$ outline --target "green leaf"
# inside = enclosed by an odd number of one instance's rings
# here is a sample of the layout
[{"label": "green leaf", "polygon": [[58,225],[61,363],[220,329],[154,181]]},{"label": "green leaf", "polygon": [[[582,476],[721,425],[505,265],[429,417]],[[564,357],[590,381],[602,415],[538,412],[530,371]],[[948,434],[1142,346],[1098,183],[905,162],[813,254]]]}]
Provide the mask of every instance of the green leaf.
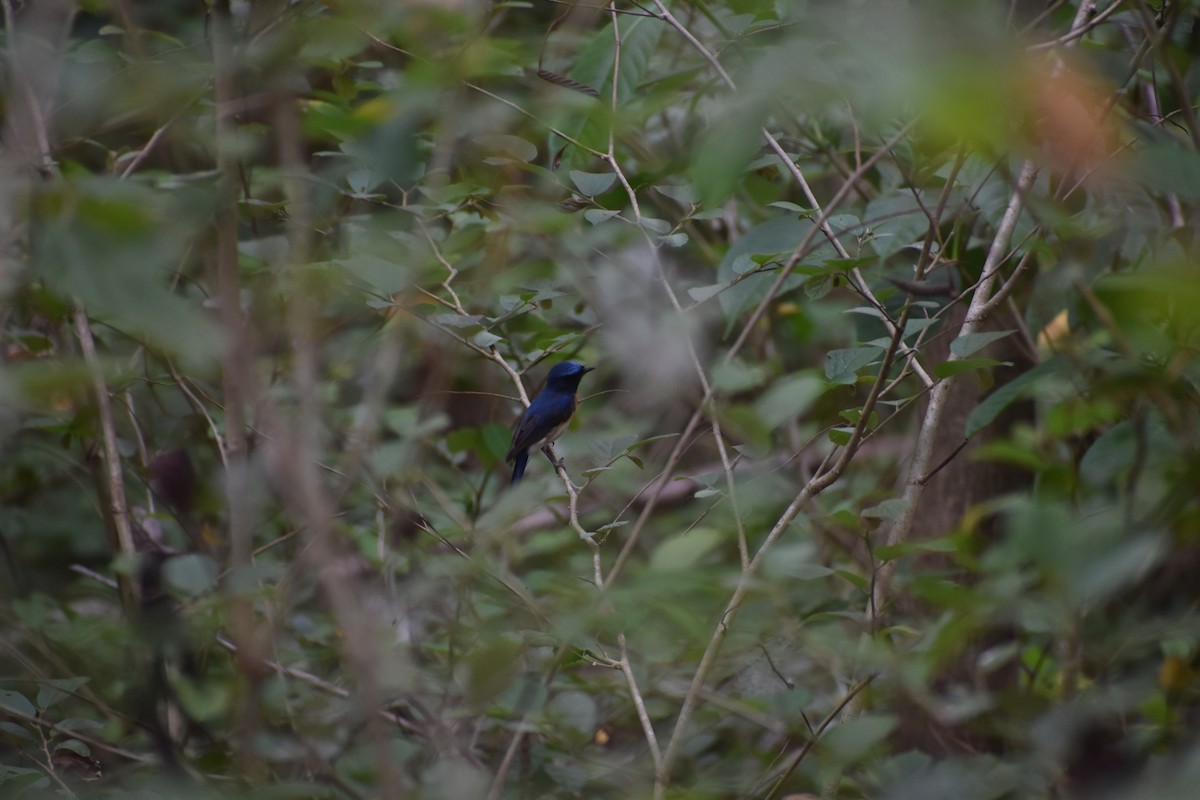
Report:
[{"label": "green leaf", "polygon": [[485,446],[484,450],[479,454],[485,461],[489,455],[494,463],[499,463],[503,461],[512,439],[512,431],[507,427],[498,423],[488,423],[481,428],[480,433],[482,441]]},{"label": "green leaf", "polygon": [[960,336],[953,341],[950,346],[951,353],[960,358],[964,358],[971,355],[992,342],[1006,337],[1014,333],[1015,329],[999,331],[974,333]]},{"label": "green leaf", "polygon": [[510,163],[524,163],[533,161],[537,156],[538,150],[534,144],[517,136],[506,134],[493,133],[475,137],[475,143],[492,154],[483,159],[484,163],[495,165],[500,165]]},{"label": "green leaf", "polygon": [[851,718],[826,732],[821,740],[822,747],[828,752],[835,763],[848,764],[856,762],[868,755],[876,746],[880,745],[895,728],[898,722],[895,716],[882,714],[865,714]]},{"label": "green leaf", "polygon": [[13,797],[24,797],[28,795],[21,793],[25,789],[34,789],[45,790],[49,785],[49,779],[42,774],[41,770],[14,766],[0,763],[0,785],[6,786],[6,792],[13,792]]},{"label": "green leaf", "polygon": [[0,708],[7,708],[17,712],[26,716],[36,716],[37,712],[35,705],[28,700],[24,695],[18,692],[10,690],[0,690]]},{"label": "green leaf", "polygon": [[356,252],[345,258],[332,262],[358,283],[380,295],[390,296],[411,284],[411,274],[407,268],[398,263],[367,252]]},{"label": "green leaf", "polygon": [[524,647],[520,639],[510,635],[500,635],[471,650],[465,659],[467,700],[474,707],[480,709],[485,707],[506,689],[518,674]]},{"label": "green leaf", "polygon": [[661,572],[677,572],[690,569],[717,547],[722,538],[720,533],[712,529],[696,528],[685,534],[666,539],[655,550],[650,559],[650,570]]},{"label": "green leaf", "polygon": [[907,509],[909,504],[907,500],[903,498],[891,498],[876,505],[863,510],[861,515],[864,517],[881,519],[886,520],[893,520],[897,519],[903,515]]},{"label": "green leaf", "polygon": [[0,739],[16,740],[23,743],[32,743],[34,738],[31,732],[22,726],[12,722],[0,721]]},{"label": "green leaf", "polygon": [[853,348],[832,350],[827,353],[825,361],[825,375],[832,382],[838,384],[853,384],[857,379],[857,371],[880,358],[882,353],[882,348],[871,346],[862,346]]},{"label": "green leaf", "polygon": [[475,449],[477,443],[481,441],[478,429],[474,428],[462,428],[449,432],[446,437],[446,443],[448,450],[452,453],[456,453],[469,452]]},{"label": "green leaf", "polygon": [[907,321],[904,332],[903,338],[907,339],[914,335],[923,331],[932,326],[936,325],[941,321],[936,318],[914,318]]},{"label": "green leaf", "polygon": [[617,176],[613,173],[593,173],[571,170],[568,175],[581,193],[588,197],[594,197],[603,194],[614,184]]},{"label": "green leaf", "polygon": [[481,315],[466,315],[451,313],[433,315],[430,319],[434,323],[445,327],[461,329],[465,329],[480,326],[485,318]]},{"label": "green leaf", "polygon": [[163,575],[168,585],[186,596],[194,596],[207,592],[215,586],[219,571],[218,565],[211,557],[199,554],[185,554],[167,559],[163,569]]},{"label": "green leaf", "polygon": [[683,206],[693,206],[698,202],[699,197],[694,187],[689,184],[664,185],[657,185],[654,187],[656,191],[670,198]]},{"label": "green leaf", "polygon": [[602,209],[588,209],[584,211],[584,216],[587,221],[594,225],[598,225],[601,223],[619,216],[620,212],[616,210]]},{"label": "green leaf", "polygon": [[640,225],[648,231],[661,235],[667,235],[672,229],[671,224],[665,220],[656,218],[643,216],[640,221]]},{"label": "green leaf", "polygon": [[546,714],[556,725],[564,726],[582,739],[589,739],[595,731],[597,720],[597,705],[595,699],[584,691],[568,690],[554,695],[544,709]]},{"label": "green leaf", "polygon": [[[870,265],[876,261],[876,257],[872,256],[867,257],[847,258],[838,257],[825,259],[822,263],[822,269],[826,271],[841,274],[847,273],[858,267]],[[853,218],[857,223],[857,218]]]},{"label": "green leaf", "polygon": [[966,419],[964,435],[969,438],[991,422],[1012,403],[1035,392],[1039,383],[1063,373],[1067,366],[1066,362],[1059,356],[1054,356],[993,391],[979,403]]},{"label": "green leaf", "polygon": [[365,195],[374,189],[381,183],[381,179],[368,169],[353,170],[346,174],[345,179],[347,184],[353,193],[357,195]]},{"label": "green leaf", "polygon": [[1154,144],[1141,148],[1133,157],[1134,171],[1147,186],[1154,189],[1175,194],[1184,199],[1196,200],[1200,198],[1200,155],[1192,150],[1170,144]]},{"label": "green leaf", "polygon": [[828,387],[827,383],[810,372],[802,372],[786,376],[775,383],[754,405],[757,414],[763,425],[770,429],[776,428],[785,421],[802,415],[824,394]]},{"label": "green leaf", "polygon": [[966,372],[994,368],[992,367],[1011,365],[1011,362],[1002,362],[987,358],[979,358],[971,359],[967,358],[942,362],[935,367],[934,371],[936,376],[943,379]]},{"label": "green leaf", "polygon": [[805,295],[812,300],[819,300],[826,296],[833,287],[837,279],[833,275],[825,274],[820,274],[809,278],[804,285]]},{"label": "green leaf", "polygon": [[700,194],[704,207],[717,207],[728,198],[758,152],[761,145],[761,129],[770,110],[770,104],[758,95],[748,94],[724,100],[724,108],[717,113],[701,139],[690,161],[689,178]]},{"label": "green leaf", "polygon": [[688,293],[695,302],[703,302],[717,295],[729,286],[728,282],[727,283],[713,284],[705,286],[689,288]]},{"label": "green leaf", "polygon": [[779,208],[786,211],[795,212],[802,215],[808,215],[813,213],[813,210],[789,201],[775,201],[768,204],[770,207]]},{"label": "green leaf", "polygon": [[601,461],[612,461],[629,450],[639,439],[636,435],[629,434],[613,438],[606,438],[593,441],[588,449]]},{"label": "green leaf", "polygon": [[947,553],[958,552],[963,548],[959,539],[955,537],[944,537],[939,539],[917,542],[907,542],[895,545],[886,545],[878,547],[873,550],[875,557],[882,561],[889,561],[915,553]]},{"label": "green leaf", "polygon": [[848,445],[852,439],[854,427],[836,427],[828,430],[828,437],[833,444],[840,446]]},{"label": "green leaf", "polygon": [[499,336],[488,331],[484,330],[477,333],[472,336],[473,343],[482,348],[487,349],[492,347],[501,342],[505,341],[503,337]]},{"label": "green leaf", "polygon": [[767,365],[747,362],[739,358],[727,363],[723,361],[717,364],[712,371],[712,384],[715,389],[728,394],[735,394],[759,387],[772,375]]},{"label": "green leaf", "polygon": [[203,722],[214,721],[229,713],[233,697],[233,684],[206,680],[194,680],[180,675],[172,680],[172,688],[189,716]]},{"label": "green leaf", "polygon": [[794,565],[788,572],[789,577],[799,580],[814,580],[831,576],[836,573],[833,569],[820,564],[809,563],[805,564]]},{"label": "green leaf", "polygon": [[844,569],[835,569],[834,574],[850,583],[860,591],[866,593],[870,591],[870,580],[860,574]]},{"label": "green leaf", "polygon": [[73,677],[75,678],[43,680],[40,684],[36,700],[37,707],[43,711],[73,694],[78,688],[89,681],[89,677]]}]

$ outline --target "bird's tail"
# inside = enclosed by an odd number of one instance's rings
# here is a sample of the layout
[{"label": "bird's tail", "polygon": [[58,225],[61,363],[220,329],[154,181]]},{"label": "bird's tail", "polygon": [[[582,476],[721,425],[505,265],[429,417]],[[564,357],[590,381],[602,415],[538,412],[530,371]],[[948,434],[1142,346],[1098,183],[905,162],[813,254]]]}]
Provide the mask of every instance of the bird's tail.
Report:
[{"label": "bird's tail", "polygon": [[521,480],[525,471],[529,457],[528,450],[519,452],[515,457],[511,481],[509,485],[514,485]]}]

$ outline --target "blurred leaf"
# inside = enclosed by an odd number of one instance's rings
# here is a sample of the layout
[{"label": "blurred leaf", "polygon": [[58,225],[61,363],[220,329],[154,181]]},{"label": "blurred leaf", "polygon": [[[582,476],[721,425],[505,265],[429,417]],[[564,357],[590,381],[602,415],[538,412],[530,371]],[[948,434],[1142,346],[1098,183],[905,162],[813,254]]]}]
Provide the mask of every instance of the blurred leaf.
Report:
[{"label": "blurred leaf", "polygon": [[750,95],[733,100],[725,100],[726,108],[716,118],[702,137],[692,159],[688,177],[699,193],[703,207],[717,207],[728,198],[762,144],[761,127],[767,120],[768,108],[761,98]]},{"label": "blurred leaf", "polygon": [[827,731],[821,738],[821,745],[827,749],[836,763],[845,764],[855,763],[863,758],[882,742],[896,728],[897,720],[894,716],[881,714],[865,714],[848,720]]},{"label": "blurred leaf", "polygon": [[[533,161],[538,155],[537,146],[520,137],[507,134],[488,134],[476,138],[475,143],[494,154],[483,159],[486,164],[500,165],[514,162],[521,163]],[[593,194],[588,191],[584,194]]]},{"label": "blurred leaf", "polygon": [[477,708],[481,708],[506,690],[518,674],[519,660],[523,647],[519,639],[512,637],[498,637],[472,650],[465,660],[467,701]]},{"label": "blurred leaf", "polygon": [[[485,454],[493,459],[492,464],[501,463],[507,453],[512,437],[512,431],[507,427],[498,423],[489,423],[480,430],[485,449],[481,455]],[[485,457],[485,467],[490,468]]]},{"label": "blurred leaf", "polygon": [[968,334],[957,337],[950,345],[951,352],[960,358],[966,358],[992,342],[1006,337],[1014,333],[1015,329],[1000,331],[992,331]]},{"label": "blurred leaf", "polygon": [[563,726],[572,731],[582,740],[590,739],[597,726],[597,706],[595,700],[589,695],[580,691],[566,691],[554,695],[545,708],[545,714],[559,726]]},{"label": "blurred leaf", "polygon": [[75,677],[67,679],[53,679],[42,681],[39,688],[36,700],[37,707],[43,711],[67,698],[81,686],[90,681],[89,677]]},{"label": "blurred leaf", "polygon": [[966,372],[981,370],[988,370],[997,366],[1010,366],[1011,362],[1002,362],[987,358],[965,358],[951,361],[945,361],[937,365],[934,370],[936,377],[944,379]]},{"label": "blurred leaf", "polygon": [[166,581],[173,589],[189,597],[205,593],[215,586],[219,570],[215,561],[208,556],[197,554],[185,554],[170,558],[163,564],[163,574]]},{"label": "blurred leaf", "polygon": [[688,294],[695,302],[700,303],[710,299],[726,289],[729,284],[721,283],[698,287],[693,287],[688,289]]},{"label": "blurred leaf", "polygon": [[808,373],[796,373],[783,378],[770,387],[755,404],[755,410],[762,422],[767,428],[774,429],[786,421],[803,414],[826,392],[827,384],[816,376]]},{"label": "blurred leaf", "polygon": [[7,740],[11,743],[34,743],[34,737],[32,733],[22,726],[12,722],[0,721],[0,738]]},{"label": "blurred leaf", "polygon": [[659,184],[654,187],[656,191],[674,200],[684,206],[688,206],[695,205],[699,200],[699,196],[694,187],[689,184],[684,183],[671,185],[665,184]]},{"label": "blurred leaf", "polygon": [[908,501],[903,498],[891,498],[873,506],[865,509],[861,512],[863,517],[880,519],[885,520],[895,520],[901,517],[906,511],[909,505]]},{"label": "blurred leaf", "polygon": [[767,367],[748,363],[740,359],[736,359],[731,362],[721,362],[712,368],[712,382],[715,390],[730,394],[735,394],[759,387],[770,377]]},{"label": "blurred leaf", "polygon": [[[42,790],[49,786],[50,781],[40,770],[0,764],[0,785],[7,787],[7,791],[20,792],[25,788],[35,788]],[[16,797],[20,797],[24,794],[17,794]]]},{"label": "blurred leaf", "polygon": [[683,535],[675,536],[665,540],[656,547],[651,557],[649,566],[654,572],[678,572],[691,569],[709,554],[720,542],[722,537],[716,530],[697,528]]},{"label": "blurred leaf", "polygon": [[1154,189],[1174,194],[1182,198],[1191,200],[1200,199],[1200,155],[1189,149],[1169,144],[1152,144],[1138,149],[1133,159],[1134,173],[1148,186]]},{"label": "blurred leaf", "polygon": [[[407,287],[411,281],[409,271],[402,265],[367,252],[359,252],[333,262],[338,266],[371,290],[383,296],[391,296]],[[442,315],[439,319],[445,319],[454,315]],[[453,326],[457,321],[444,323]]]},{"label": "blurred leaf", "polygon": [[917,542],[907,542],[895,545],[886,545],[874,548],[873,553],[880,561],[890,561],[910,555],[920,553],[951,553],[958,552],[963,548],[960,540],[954,537],[943,538]]},{"label": "blurred leaf", "polygon": [[989,424],[1012,403],[1037,391],[1039,383],[1061,374],[1065,371],[1066,365],[1061,357],[1055,356],[1044,361],[990,393],[968,416],[965,427],[964,435],[969,438]]}]

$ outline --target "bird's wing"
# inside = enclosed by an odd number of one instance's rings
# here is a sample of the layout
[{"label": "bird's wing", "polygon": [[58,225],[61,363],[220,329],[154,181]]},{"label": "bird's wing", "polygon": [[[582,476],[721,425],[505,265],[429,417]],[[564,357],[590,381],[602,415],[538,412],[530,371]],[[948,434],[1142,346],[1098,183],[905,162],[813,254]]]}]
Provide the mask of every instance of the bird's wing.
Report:
[{"label": "bird's wing", "polygon": [[530,448],[540,442],[569,420],[574,410],[575,403],[573,394],[549,393],[544,391],[533,402],[523,416],[519,425],[514,433],[511,446],[506,456],[506,461],[511,461],[519,453]]}]

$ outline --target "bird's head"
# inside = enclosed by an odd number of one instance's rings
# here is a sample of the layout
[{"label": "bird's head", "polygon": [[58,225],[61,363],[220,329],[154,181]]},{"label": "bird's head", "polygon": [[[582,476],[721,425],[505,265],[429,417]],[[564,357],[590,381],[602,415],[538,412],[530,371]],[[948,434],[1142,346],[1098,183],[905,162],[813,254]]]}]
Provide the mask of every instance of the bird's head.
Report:
[{"label": "bird's head", "polygon": [[574,391],[583,376],[595,368],[587,367],[575,361],[569,360],[556,364],[547,375],[547,385]]}]

